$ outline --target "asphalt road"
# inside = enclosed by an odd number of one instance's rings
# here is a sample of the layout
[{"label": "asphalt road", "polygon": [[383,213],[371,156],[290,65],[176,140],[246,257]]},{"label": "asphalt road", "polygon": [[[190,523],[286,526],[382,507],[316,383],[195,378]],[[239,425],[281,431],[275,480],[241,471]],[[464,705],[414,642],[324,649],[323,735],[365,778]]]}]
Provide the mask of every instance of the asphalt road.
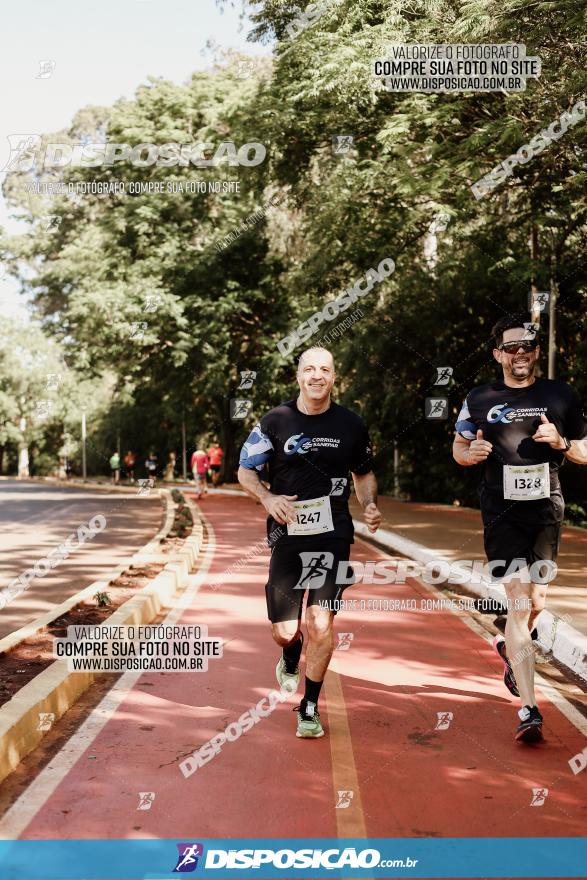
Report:
[{"label": "asphalt road", "polygon": [[149,541],[162,525],[163,507],[158,495],[142,496],[52,485],[11,479],[0,479],[0,589],[65,541],[69,535],[100,513],[106,519],[106,526],[43,577],[35,577],[29,583],[28,589],[0,610],[0,638],[30,622],[105,574]]}]

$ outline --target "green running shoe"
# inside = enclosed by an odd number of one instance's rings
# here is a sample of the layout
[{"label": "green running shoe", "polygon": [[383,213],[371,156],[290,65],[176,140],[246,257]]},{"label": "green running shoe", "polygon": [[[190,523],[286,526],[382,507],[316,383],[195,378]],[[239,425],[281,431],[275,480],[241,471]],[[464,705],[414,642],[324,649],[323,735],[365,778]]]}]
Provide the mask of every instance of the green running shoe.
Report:
[{"label": "green running shoe", "polygon": [[300,675],[300,668],[298,664],[294,673],[287,673],[286,666],[283,656],[280,658],[276,667],[276,677],[281,689],[292,694],[296,692],[299,683]]},{"label": "green running shoe", "polygon": [[301,705],[294,709],[297,713],[298,717],[296,735],[296,737],[303,738],[318,738],[324,736],[324,731],[321,724],[319,714],[314,703],[308,702],[304,713],[302,715]]}]

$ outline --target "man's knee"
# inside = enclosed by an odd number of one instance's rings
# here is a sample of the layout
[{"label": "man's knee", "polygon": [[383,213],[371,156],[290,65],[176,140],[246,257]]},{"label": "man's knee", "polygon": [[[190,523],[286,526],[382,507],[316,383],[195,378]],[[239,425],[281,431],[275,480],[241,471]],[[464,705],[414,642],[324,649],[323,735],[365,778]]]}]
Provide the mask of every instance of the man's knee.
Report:
[{"label": "man's knee", "polygon": [[514,578],[508,583],[504,583],[508,604],[508,615],[524,618],[528,617],[533,606],[532,601],[531,585],[523,581]]},{"label": "man's knee", "polygon": [[541,593],[540,594],[536,594],[531,597],[531,606],[533,611],[541,611],[545,608],[546,604],[546,596]]},{"label": "man's knee", "polygon": [[317,641],[326,640],[332,637],[333,621],[333,614],[325,609],[317,608],[311,606],[307,608],[306,617],[309,638]]},{"label": "man's knee", "polygon": [[545,609],[546,605],[546,589],[541,586],[543,585],[536,585],[530,597],[532,615],[535,616]]},{"label": "man's knee", "polygon": [[300,631],[298,620],[292,621],[285,621],[272,624],[272,635],[277,644],[283,647],[286,647],[298,637]]}]

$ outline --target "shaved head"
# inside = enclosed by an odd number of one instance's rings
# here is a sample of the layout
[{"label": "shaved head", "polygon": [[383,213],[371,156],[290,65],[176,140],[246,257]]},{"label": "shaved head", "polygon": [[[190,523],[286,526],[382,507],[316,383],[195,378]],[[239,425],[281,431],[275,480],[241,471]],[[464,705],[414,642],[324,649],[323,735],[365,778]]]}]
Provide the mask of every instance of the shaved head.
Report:
[{"label": "shaved head", "polygon": [[307,414],[315,414],[325,411],[330,405],[330,395],[335,379],[335,373],[333,357],[330,351],[320,346],[313,346],[304,351],[300,357],[297,372],[297,380],[300,390],[299,404],[301,411]]},{"label": "shaved head", "polygon": [[334,362],[332,354],[329,350],[321,346],[312,346],[301,353],[298,361],[297,374],[299,375],[305,364],[315,361],[321,363],[329,362],[334,373]]}]

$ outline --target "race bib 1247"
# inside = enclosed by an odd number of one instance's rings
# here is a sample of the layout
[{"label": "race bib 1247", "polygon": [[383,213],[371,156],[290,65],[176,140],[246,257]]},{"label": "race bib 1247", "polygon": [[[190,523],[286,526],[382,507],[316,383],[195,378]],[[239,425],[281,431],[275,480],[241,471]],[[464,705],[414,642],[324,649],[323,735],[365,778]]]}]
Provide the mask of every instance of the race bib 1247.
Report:
[{"label": "race bib 1247", "polygon": [[289,535],[311,535],[320,534],[334,530],[330,500],[328,496],[323,497],[302,501],[291,502],[297,511],[297,519],[295,523],[288,523],[287,530]]}]

